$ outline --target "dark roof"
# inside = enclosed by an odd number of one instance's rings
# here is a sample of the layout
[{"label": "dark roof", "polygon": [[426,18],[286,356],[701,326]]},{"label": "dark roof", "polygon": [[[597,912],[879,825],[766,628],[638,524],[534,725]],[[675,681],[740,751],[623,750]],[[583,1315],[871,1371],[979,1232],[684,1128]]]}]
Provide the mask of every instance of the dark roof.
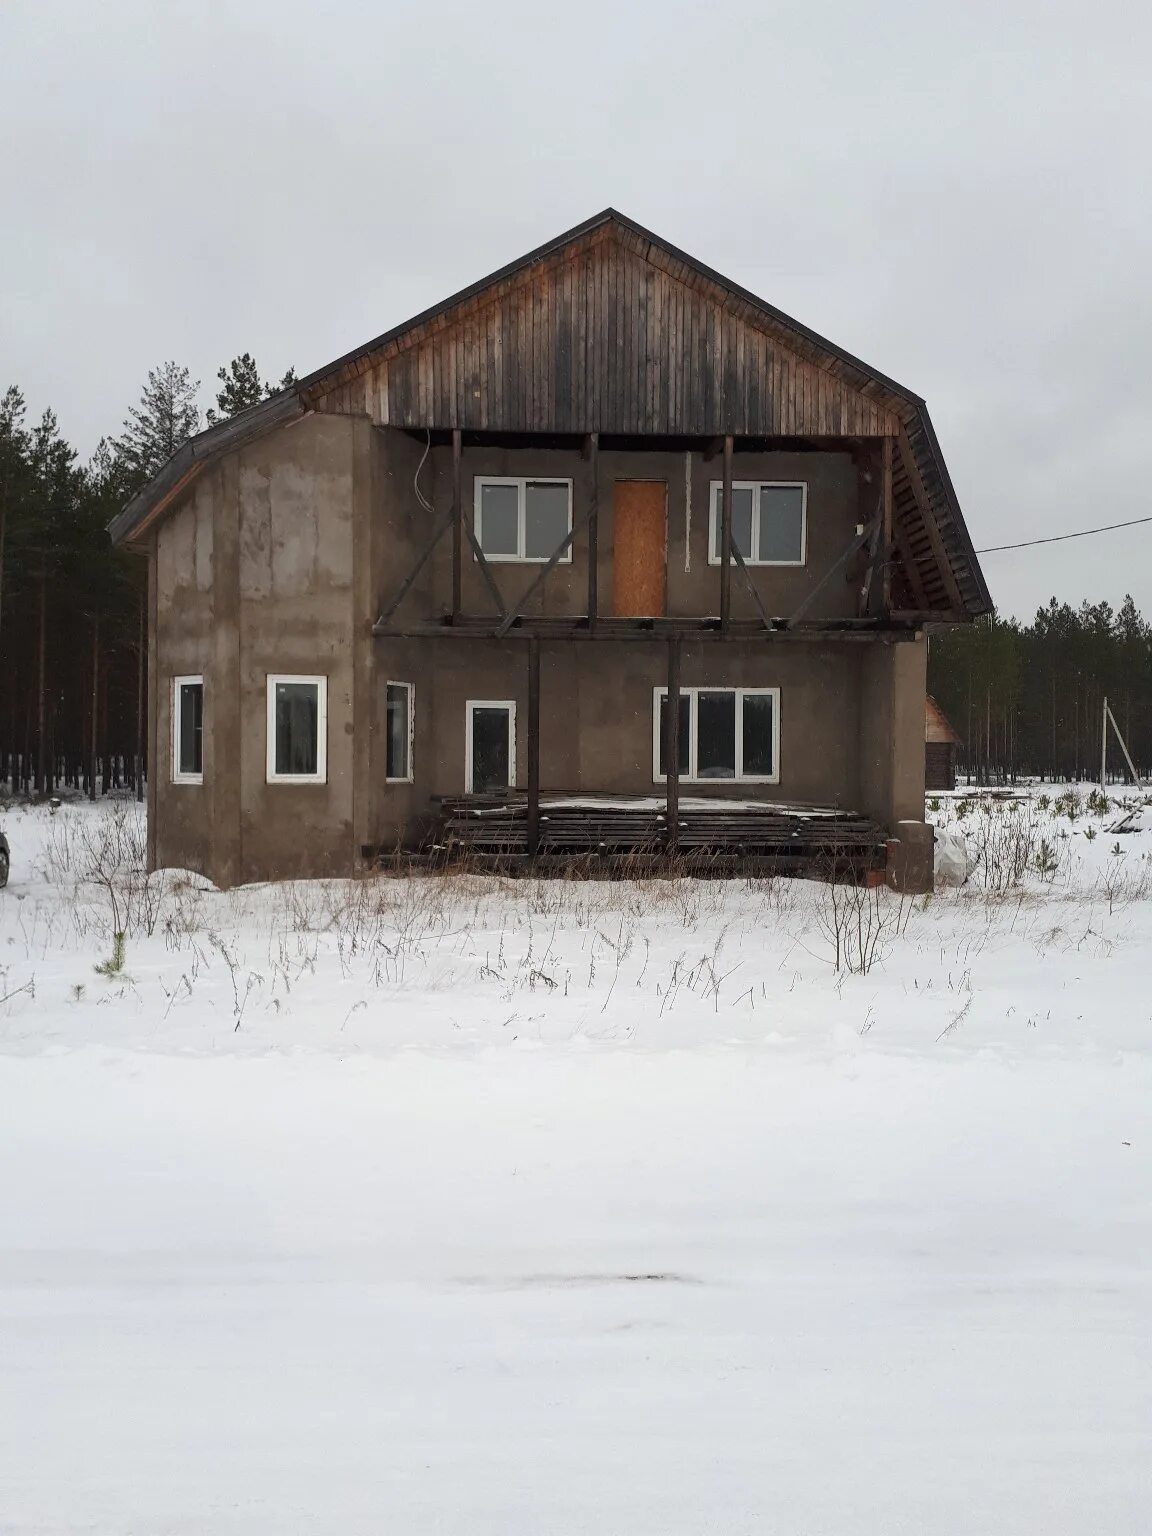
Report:
[{"label": "dark roof", "polygon": [[114,540],[120,541],[143,531],[205,465],[307,409],[307,397],[319,387],[412,331],[606,224],[617,224],[759,311],[775,326],[796,336],[899,399],[906,411],[905,421],[916,462],[933,506],[936,524],[964,605],[970,616],[992,611],[993,605],[923,398],[614,209],[609,207],[442,301],[305,376],[289,389],[190,440],[108,526]]},{"label": "dark roof", "polygon": [[205,466],[301,414],[304,408],[295,389],[290,387],[225,421],[214,425],[185,442],[163,467],[109,523],[108,530],[114,543],[130,538],[162,512]]}]

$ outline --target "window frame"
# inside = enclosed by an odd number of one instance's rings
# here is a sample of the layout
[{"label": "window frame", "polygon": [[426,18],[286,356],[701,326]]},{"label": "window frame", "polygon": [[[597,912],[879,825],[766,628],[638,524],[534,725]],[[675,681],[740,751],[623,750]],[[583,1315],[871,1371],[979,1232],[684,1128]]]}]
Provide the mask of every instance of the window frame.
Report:
[{"label": "window frame", "polygon": [[[779,784],[780,777],[780,688],[776,686],[739,687],[726,684],[706,684],[679,689],[680,697],[690,697],[689,726],[689,771],[679,774],[679,782],[709,785],[726,784]],[[698,696],[702,693],[732,693],[736,695],[735,722],[735,774],[732,778],[698,777]],[[743,773],[743,717],[744,699],[749,696],[770,696],[773,701],[773,722],[772,745],[774,771],[772,775],[752,775]],[[652,762],[654,783],[665,783],[667,775],[660,772],[661,731],[660,727],[661,701],[668,693],[667,687],[657,685],[653,690],[652,723]]]},{"label": "window frame", "polygon": [[[573,481],[571,477],[540,475],[517,476],[475,475],[474,483],[473,529],[487,564],[547,564],[552,556],[529,556],[525,553],[526,541],[526,489],[529,484],[558,485],[566,488],[568,504],[567,508],[568,534],[573,532]],[[517,554],[493,554],[484,549],[482,529],[482,498],[483,486],[508,485],[517,487]],[[556,564],[571,564],[573,556],[573,543],[570,538],[567,548],[557,560]],[[474,561],[480,559],[474,554]]]},{"label": "window frame", "polygon": [[[393,784],[414,783],[414,700],[415,688],[414,684],[388,678],[385,682],[385,783]],[[389,689],[404,689],[407,695],[407,717],[406,774],[399,776],[389,775],[387,771],[387,757],[390,738],[387,715],[388,705],[388,693]]]},{"label": "window frame", "polygon": [[[801,568],[807,564],[807,518],[808,482],[791,480],[784,481],[758,479],[733,481],[732,490],[758,490],[762,488],[800,489],[802,493],[801,556],[799,560],[768,560],[744,555],[744,564],[749,567]],[[721,518],[723,481],[711,480],[709,494],[708,565],[719,567],[722,562],[721,556],[714,553]],[[753,549],[758,551],[760,526],[757,505],[754,509],[752,525]],[[733,555],[732,566],[738,565]]]},{"label": "window frame", "polygon": [[[173,675],[172,682],[171,707],[172,714],[171,725],[171,782],[176,785],[203,785],[204,725],[203,716],[204,694],[204,674]],[[183,687],[199,685],[201,689],[201,767],[199,772],[185,772],[180,769],[181,727],[180,695]]]},{"label": "window frame", "polygon": [[509,764],[508,789],[516,788],[516,700],[468,699],[465,705],[465,793],[472,794],[480,792],[473,788],[474,753],[473,748],[473,715],[478,708],[503,709],[508,713],[508,758]]},{"label": "window frame", "polygon": [[[328,678],[326,674],[266,674],[266,782],[272,784],[322,785],[327,783],[327,704]],[[311,774],[289,774],[276,772],[276,687],[281,684],[309,684],[317,687],[317,770]]]}]

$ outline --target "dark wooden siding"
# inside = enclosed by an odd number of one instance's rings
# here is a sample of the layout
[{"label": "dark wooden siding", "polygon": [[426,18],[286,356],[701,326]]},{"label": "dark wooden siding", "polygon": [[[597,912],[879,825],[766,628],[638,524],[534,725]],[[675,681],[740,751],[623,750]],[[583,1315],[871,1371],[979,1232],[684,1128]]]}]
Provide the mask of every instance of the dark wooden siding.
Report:
[{"label": "dark wooden siding", "polygon": [[898,429],[897,402],[851,367],[774,332],[752,305],[623,229],[601,229],[388,343],[374,356],[361,357],[313,392],[310,403],[320,410],[366,414],[382,425],[507,431],[776,436],[880,436]]},{"label": "dark wooden siding", "polygon": [[927,742],[925,746],[925,790],[951,790],[955,788],[954,754],[956,750],[951,742]]}]

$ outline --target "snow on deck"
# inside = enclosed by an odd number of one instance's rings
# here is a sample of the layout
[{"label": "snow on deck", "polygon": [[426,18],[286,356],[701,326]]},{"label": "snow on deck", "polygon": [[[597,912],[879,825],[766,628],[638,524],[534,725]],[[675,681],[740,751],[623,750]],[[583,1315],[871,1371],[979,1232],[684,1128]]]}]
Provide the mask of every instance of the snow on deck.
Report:
[{"label": "snow on deck", "polygon": [[[834,808],[786,802],[679,794],[678,805],[681,811],[740,811],[777,814],[806,820],[844,816],[844,811]],[[667,799],[662,795],[609,798],[597,796],[560,796],[541,793],[541,815],[552,809],[586,809],[592,811],[653,812],[660,814],[666,810]],[[505,816],[515,810],[522,810],[526,802],[522,795],[505,804],[469,806],[466,801],[454,801],[458,815],[462,811],[475,816]]]}]

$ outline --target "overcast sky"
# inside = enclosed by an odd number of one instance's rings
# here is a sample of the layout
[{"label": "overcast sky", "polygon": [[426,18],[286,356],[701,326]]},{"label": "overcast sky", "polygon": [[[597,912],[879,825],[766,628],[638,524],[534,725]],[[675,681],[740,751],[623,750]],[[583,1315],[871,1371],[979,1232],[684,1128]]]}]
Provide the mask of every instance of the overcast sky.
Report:
[{"label": "overcast sky", "polygon": [[[0,7],[0,189],[0,387],[17,382],[35,414],[50,404],[83,454],[119,424],[151,365],[172,357],[190,366],[209,405],[216,367],[247,348],[267,375],[311,370],[611,204],[926,397],[977,547],[1152,514],[1152,87],[1152,12],[1131,0],[851,4],[640,3],[404,5],[288,0],[4,0]],[[1049,596],[1119,600],[1128,589],[1152,616],[1152,525],[985,560],[1000,610],[1028,615]]]}]

